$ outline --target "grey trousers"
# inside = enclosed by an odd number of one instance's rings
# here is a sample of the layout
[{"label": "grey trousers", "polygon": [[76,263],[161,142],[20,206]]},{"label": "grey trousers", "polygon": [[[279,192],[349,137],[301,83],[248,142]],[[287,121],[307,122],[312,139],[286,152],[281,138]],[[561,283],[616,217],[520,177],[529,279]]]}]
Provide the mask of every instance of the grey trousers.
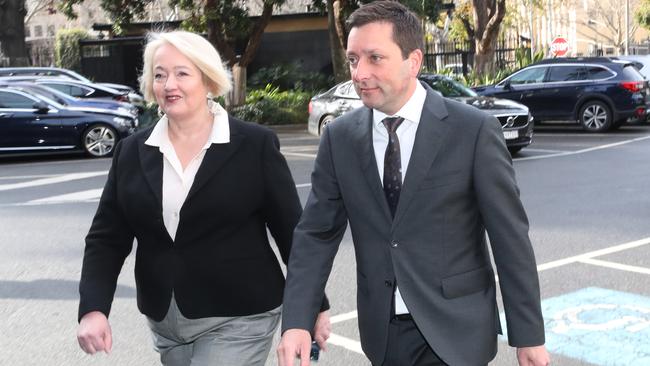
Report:
[{"label": "grey trousers", "polygon": [[196,319],[187,319],[181,314],[173,297],[166,318],[159,322],[148,319],[152,333],[155,350],[160,353],[161,363],[166,366],[263,366],[266,362],[279,321],[281,312],[281,306],[268,312],[248,316],[232,317],[216,317]]}]

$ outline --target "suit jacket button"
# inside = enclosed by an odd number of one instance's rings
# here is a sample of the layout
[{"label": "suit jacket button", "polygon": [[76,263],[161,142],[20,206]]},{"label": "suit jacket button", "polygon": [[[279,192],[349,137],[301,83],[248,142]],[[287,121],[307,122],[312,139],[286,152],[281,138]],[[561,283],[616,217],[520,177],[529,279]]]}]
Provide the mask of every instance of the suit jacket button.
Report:
[{"label": "suit jacket button", "polygon": [[394,241],[393,241],[392,240],[391,245],[393,248],[399,247],[397,246],[399,245],[398,242]]},{"label": "suit jacket button", "polygon": [[387,287],[391,287],[392,289],[393,285],[392,281],[388,280],[385,280],[385,286]]}]

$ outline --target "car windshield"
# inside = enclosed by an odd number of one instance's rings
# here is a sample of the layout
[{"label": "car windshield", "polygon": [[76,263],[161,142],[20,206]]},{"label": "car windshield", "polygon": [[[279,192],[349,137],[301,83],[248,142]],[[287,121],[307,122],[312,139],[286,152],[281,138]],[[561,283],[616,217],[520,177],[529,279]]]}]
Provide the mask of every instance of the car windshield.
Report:
[{"label": "car windshield", "polygon": [[54,89],[44,86],[35,85],[33,86],[27,87],[28,90],[32,90],[39,95],[44,96],[66,106],[69,105],[75,101],[73,97]]},{"label": "car windshield", "polygon": [[474,91],[466,87],[460,83],[452,79],[448,78],[435,78],[423,77],[422,80],[424,81],[435,90],[440,92],[444,97],[476,97],[477,95]]}]

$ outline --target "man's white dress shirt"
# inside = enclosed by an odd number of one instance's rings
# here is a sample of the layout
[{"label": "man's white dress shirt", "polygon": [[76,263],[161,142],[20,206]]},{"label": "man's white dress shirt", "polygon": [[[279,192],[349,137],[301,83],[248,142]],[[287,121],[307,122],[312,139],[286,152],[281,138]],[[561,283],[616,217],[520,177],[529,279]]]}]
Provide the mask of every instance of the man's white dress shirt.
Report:
[{"label": "man's white dress shirt", "polygon": [[[421,116],[426,96],[426,89],[417,81],[415,91],[411,97],[403,107],[394,115],[390,116],[373,108],[373,146],[380,178],[383,180],[384,162],[384,157],[389,138],[387,129],[381,121],[387,117],[402,117],[404,120],[396,131],[399,141],[401,162],[402,184],[406,175],[408,166],[413,148],[417,129]],[[403,314],[410,313],[399,291],[398,285],[395,291],[395,310],[396,314]]]}]

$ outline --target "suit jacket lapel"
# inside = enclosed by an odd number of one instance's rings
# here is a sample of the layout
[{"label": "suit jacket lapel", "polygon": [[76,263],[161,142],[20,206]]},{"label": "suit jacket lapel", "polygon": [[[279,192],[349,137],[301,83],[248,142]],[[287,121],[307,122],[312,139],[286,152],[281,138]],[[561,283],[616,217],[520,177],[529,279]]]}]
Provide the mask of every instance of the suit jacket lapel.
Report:
[{"label": "suit jacket lapel", "polygon": [[185,202],[189,201],[216,173],[233,154],[239,147],[244,139],[244,135],[238,132],[235,124],[231,122],[232,117],[229,116],[230,132],[230,142],[223,144],[212,144],[207,150],[201,165],[196,175]]},{"label": "suit jacket lapel", "polygon": [[159,212],[162,212],[162,185],[163,163],[163,156],[158,147],[147,145],[144,143],[151,133],[147,133],[140,136],[141,141],[138,143],[139,149],[139,156],[142,169],[145,179],[154,195],[159,206],[157,207]]},{"label": "suit jacket lapel", "polygon": [[417,130],[413,149],[404,181],[395,215],[393,222],[393,227],[398,224],[414,195],[420,185],[422,180],[430,169],[436,157],[440,147],[447,133],[448,127],[441,121],[447,117],[447,111],[442,98],[427,86],[425,84],[425,89],[427,89],[427,95]]},{"label": "suit jacket lapel", "polygon": [[363,174],[370,189],[371,194],[376,200],[389,221],[393,220],[384,194],[383,187],[380,177],[374,152],[373,141],[373,123],[371,109],[364,107],[364,112],[360,118],[356,121],[356,127],[353,131],[356,151],[360,161]]}]

